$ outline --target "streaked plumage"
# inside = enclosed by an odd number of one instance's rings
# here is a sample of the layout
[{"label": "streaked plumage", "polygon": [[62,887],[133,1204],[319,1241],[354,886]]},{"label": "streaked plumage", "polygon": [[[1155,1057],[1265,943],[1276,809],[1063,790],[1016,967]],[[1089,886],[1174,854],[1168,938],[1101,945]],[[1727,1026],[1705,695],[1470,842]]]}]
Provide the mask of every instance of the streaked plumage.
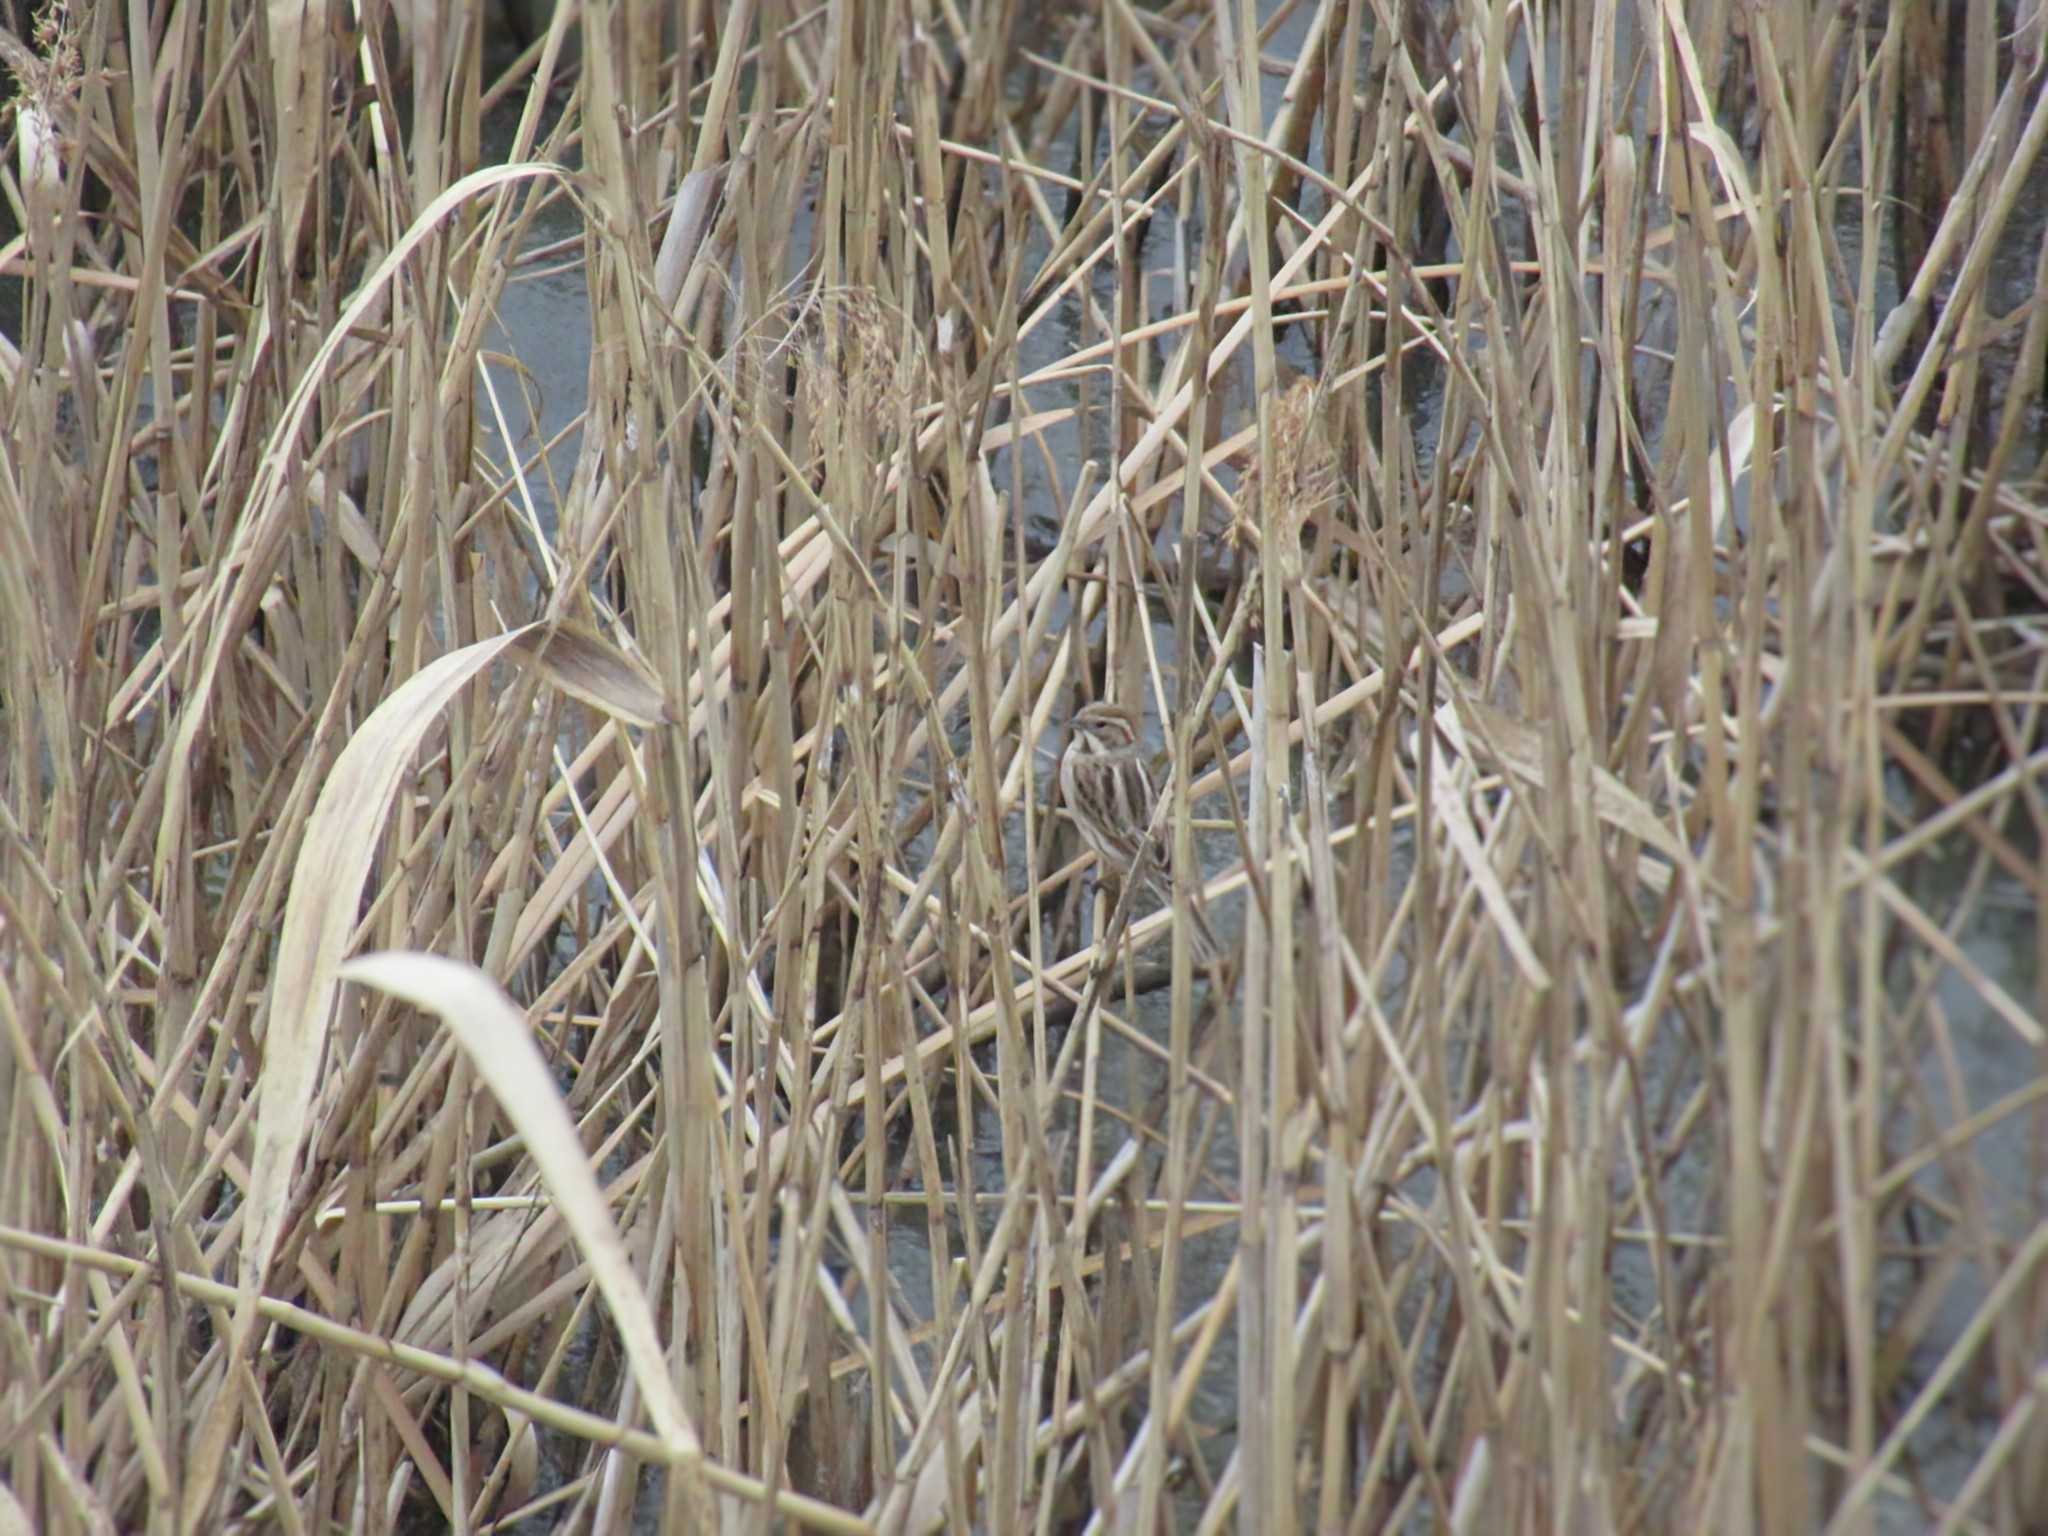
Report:
[{"label": "streaked plumage", "polygon": [[[1104,701],[1085,706],[1073,719],[1070,741],[1060,763],[1059,777],[1063,799],[1087,846],[1096,853],[1103,875],[1120,883],[1131,878],[1156,806],[1157,792],[1139,744],[1136,718],[1130,710]],[[1162,850],[1155,847],[1137,891],[1152,904],[1165,905],[1172,903],[1171,875]],[[1198,906],[1189,909],[1196,926],[1197,951],[1212,956],[1219,952],[1214,933]]]}]

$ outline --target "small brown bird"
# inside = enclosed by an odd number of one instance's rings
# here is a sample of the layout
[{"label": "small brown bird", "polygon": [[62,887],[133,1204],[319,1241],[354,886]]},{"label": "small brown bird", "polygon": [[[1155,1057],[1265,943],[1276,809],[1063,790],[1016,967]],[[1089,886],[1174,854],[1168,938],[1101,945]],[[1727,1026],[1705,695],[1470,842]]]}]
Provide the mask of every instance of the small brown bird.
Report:
[{"label": "small brown bird", "polygon": [[[1105,875],[1123,883],[1138,867],[1157,802],[1157,789],[1139,744],[1136,715],[1126,707],[1098,701],[1081,709],[1072,720],[1070,740],[1059,766],[1060,787],[1067,808]],[[1144,860],[1145,870],[1136,892],[1163,906],[1172,901],[1171,871],[1156,844]],[[1210,958],[1220,953],[1220,946],[1197,898],[1189,910],[1195,925],[1198,953]]]}]

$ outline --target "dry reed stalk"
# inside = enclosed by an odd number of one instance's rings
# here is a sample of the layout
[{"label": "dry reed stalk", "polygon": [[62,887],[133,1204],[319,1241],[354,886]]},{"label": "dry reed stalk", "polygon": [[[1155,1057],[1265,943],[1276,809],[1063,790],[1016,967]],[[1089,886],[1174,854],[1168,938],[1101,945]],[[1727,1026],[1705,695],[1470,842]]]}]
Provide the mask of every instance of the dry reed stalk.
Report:
[{"label": "dry reed stalk", "polygon": [[[1081,1517],[1151,1529],[1874,1529],[1910,1506],[1957,1530],[2027,1529],[2048,1505],[2032,1400],[2043,1247],[2000,1169],[2041,1095],[1979,1082],[2037,1062],[2048,981],[1985,957],[2005,899],[2044,948],[2040,499],[2031,447],[2045,345],[2037,26],[2005,38],[1980,4],[1947,40],[1921,17],[1671,10],[1108,4],[1036,30],[1017,6],[567,8],[490,83],[481,3],[395,39],[337,5],[61,7],[0,45],[18,82],[3,187],[24,223],[0,254],[23,299],[0,353],[0,1377],[0,1509],[37,1528],[485,1528],[525,1514],[590,1527],[1045,1530]],[[488,323],[519,264],[580,253],[593,317],[583,456],[551,522],[475,427]],[[1105,684],[1161,722],[1173,909],[1085,924],[1046,751]],[[1211,906],[1243,891],[1243,954],[1203,973],[1184,938],[1196,884]],[[583,238],[534,249],[543,203],[568,197]],[[505,164],[480,164],[486,111],[517,115]],[[1916,1443],[1939,1423],[1972,1448],[1945,1474]],[[1230,528],[1236,574],[1207,584],[1195,554]]]}]

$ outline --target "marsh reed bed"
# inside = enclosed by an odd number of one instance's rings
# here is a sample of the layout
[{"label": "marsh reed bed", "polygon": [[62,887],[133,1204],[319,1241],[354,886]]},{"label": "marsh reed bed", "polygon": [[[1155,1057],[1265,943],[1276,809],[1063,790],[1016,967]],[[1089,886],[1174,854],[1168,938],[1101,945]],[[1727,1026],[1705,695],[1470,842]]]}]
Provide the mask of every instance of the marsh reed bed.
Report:
[{"label": "marsh reed bed", "polygon": [[[2042,13],[1994,6],[1446,5],[566,4],[513,45],[477,2],[7,6],[0,507],[0,1530],[2029,1531],[2048,1519],[2041,1041],[2048,608],[2040,470],[2048,315]],[[1134,708],[1159,755],[1165,910],[1093,872],[1055,791],[1070,716],[1105,695]],[[588,281],[589,397],[572,474],[531,440],[527,376],[487,350],[510,284],[568,262]],[[548,246],[532,221],[566,202],[580,237]],[[2003,912],[2015,959],[1986,959],[1984,914]],[[502,161],[479,150],[490,111],[515,123]]]}]

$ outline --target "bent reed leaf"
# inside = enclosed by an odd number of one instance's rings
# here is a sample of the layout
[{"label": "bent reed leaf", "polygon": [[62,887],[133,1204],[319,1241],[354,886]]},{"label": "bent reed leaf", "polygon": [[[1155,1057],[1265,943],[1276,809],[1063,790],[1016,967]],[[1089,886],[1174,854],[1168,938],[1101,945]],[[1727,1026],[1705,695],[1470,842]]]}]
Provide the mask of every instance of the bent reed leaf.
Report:
[{"label": "bent reed leaf", "polygon": [[563,1217],[576,1238],[618,1325],[624,1350],[658,1432],[684,1462],[700,1456],[699,1441],[671,1381],[649,1301],[611,1216],[581,1139],[521,1013],[500,987],[475,967],[442,957],[415,953],[385,952],[358,958],[340,967],[339,978],[372,986],[440,1016],[519,1131]]},{"label": "bent reed leaf", "polygon": [[658,682],[644,665],[609,641],[589,631],[566,624],[556,624],[535,637],[518,641],[512,649],[515,657],[533,667],[564,692],[601,711],[643,728],[674,722],[677,716]]}]

